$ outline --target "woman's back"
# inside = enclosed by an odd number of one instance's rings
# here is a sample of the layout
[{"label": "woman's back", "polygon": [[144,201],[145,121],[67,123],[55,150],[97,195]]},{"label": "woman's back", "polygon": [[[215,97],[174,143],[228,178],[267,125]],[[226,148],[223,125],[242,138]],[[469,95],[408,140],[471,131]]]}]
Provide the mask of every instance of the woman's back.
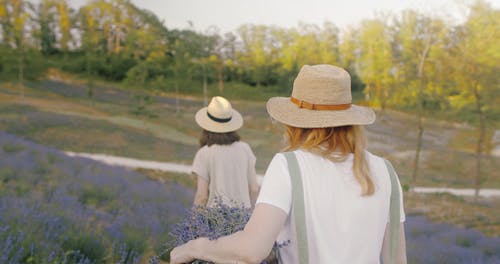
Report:
[{"label": "woman's back", "polygon": [[224,145],[214,144],[210,146],[205,145],[198,151],[193,162],[193,170],[196,174],[209,182],[209,195],[207,205],[209,206],[213,204],[216,197],[221,197],[223,202],[227,204],[241,203],[248,207],[251,206],[249,191],[249,181],[255,180],[255,157],[248,144],[242,141],[238,141],[228,145]]},{"label": "woman's back", "polygon": [[[373,195],[363,196],[361,188],[353,174],[353,157],[351,153],[344,162],[333,162],[328,159],[304,150],[296,150],[295,152],[300,168],[304,191],[305,214],[308,240],[309,256],[309,263],[378,263],[383,240],[385,227],[388,221],[390,192],[390,178],[383,160],[376,156],[366,152],[366,159],[368,163],[375,190]],[[283,154],[277,154],[271,162],[264,178],[264,182],[257,203],[267,203],[278,207],[285,211],[288,215],[285,225],[278,238],[278,242],[282,243],[289,240],[290,244],[280,250],[281,256],[284,263],[298,263],[297,257],[295,227],[293,213],[289,214],[292,204],[291,185],[287,162]],[[404,212],[402,212],[401,221],[404,221]]]}]

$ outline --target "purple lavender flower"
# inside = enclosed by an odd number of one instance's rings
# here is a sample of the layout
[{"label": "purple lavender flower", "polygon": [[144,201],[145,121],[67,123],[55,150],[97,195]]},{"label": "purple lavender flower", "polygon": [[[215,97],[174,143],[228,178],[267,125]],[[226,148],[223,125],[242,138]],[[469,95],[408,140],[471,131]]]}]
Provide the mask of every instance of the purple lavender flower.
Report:
[{"label": "purple lavender flower", "polygon": [[[176,184],[167,185],[154,181],[139,173],[119,167],[105,165],[88,159],[69,157],[57,150],[45,147],[0,131],[0,210],[0,263],[24,263],[29,259],[37,263],[84,263],[107,262],[127,264],[141,263],[148,246],[157,246],[167,237],[172,223],[177,222],[194,195],[193,191]],[[105,252],[105,259],[93,259],[92,255],[102,258],[95,245],[101,246]],[[78,240],[79,234],[87,234],[88,236]]]},{"label": "purple lavender flower", "polygon": [[[168,252],[172,248],[188,242],[188,241],[202,237],[206,237],[212,240],[235,233],[239,231],[243,230],[251,215],[252,209],[234,202],[229,205],[223,202],[221,197],[217,197],[213,206],[209,207],[194,207],[187,211],[183,221],[174,226],[170,234],[172,241],[165,244],[165,249],[158,255],[151,258],[149,264],[155,264],[159,262],[160,257]],[[191,263],[210,263],[201,260],[197,260]]]}]

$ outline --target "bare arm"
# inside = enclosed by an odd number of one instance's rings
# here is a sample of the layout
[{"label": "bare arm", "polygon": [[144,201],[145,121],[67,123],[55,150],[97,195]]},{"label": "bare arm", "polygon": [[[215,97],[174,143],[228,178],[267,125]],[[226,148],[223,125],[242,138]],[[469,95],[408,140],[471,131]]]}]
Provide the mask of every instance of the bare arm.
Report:
[{"label": "bare arm", "polygon": [[[404,223],[401,223],[400,234],[399,251],[396,263],[401,264],[406,264],[407,262],[406,249],[405,236],[405,232]],[[384,236],[384,238],[382,250],[382,255],[383,263],[390,263],[390,231],[389,224],[387,224]]]},{"label": "bare arm", "polygon": [[249,149],[251,156],[250,154],[249,163],[248,178],[249,194],[252,208],[255,204],[259,193],[260,188],[259,184],[257,182],[257,178],[255,166],[256,162],[256,160],[255,156],[251,150],[252,149]]},{"label": "bare arm", "polygon": [[170,256],[171,264],[183,263],[198,259],[205,260],[217,263],[258,263],[268,256],[277,237],[285,222],[287,216],[284,211],[274,206],[266,204],[258,204],[255,209],[249,221],[243,230],[234,234],[214,240],[203,238],[191,241],[181,246],[175,248],[171,251]]},{"label": "bare arm", "polygon": [[197,176],[197,189],[194,200],[194,206],[206,206],[208,200],[209,192],[209,184],[207,180],[199,176]]},{"label": "bare arm", "polygon": [[251,205],[254,206],[256,202],[259,192],[260,188],[258,184],[256,179],[256,175],[254,174],[249,181],[249,193],[251,201]]}]

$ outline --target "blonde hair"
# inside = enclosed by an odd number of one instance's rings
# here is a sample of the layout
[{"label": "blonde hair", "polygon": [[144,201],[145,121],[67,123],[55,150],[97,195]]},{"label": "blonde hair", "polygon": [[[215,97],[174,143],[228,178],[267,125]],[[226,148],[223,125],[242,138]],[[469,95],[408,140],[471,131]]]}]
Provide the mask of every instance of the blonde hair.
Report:
[{"label": "blonde hair", "polygon": [[[350,153],[354,153],[353,171],[356,179],[361,187],[363,195],[372,195],[374,192],[374,184],[370,176],[368,164],[365,155],[366,138],[362,126],[354,125],[337,127],[315,128],[300,128],[287,125],[285,135],[289,145],[283,151],[289,151],[301,148],[329,159],[335,162],[345,161]],[[341,155],[337,155],[339,151]]]}]

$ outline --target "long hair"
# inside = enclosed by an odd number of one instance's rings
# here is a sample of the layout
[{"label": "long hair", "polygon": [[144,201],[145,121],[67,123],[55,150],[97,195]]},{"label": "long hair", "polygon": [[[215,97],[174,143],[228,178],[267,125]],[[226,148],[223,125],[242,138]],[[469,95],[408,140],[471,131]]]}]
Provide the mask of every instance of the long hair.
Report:
[{"label": "long hair", "polygon": [[374,184],[371,178],[367,161],[365,155],[366,138],[362,126],[355,125],[335,127],[317,128],[300,128],[287,125],[285,135],[289,146],[283,150],[289,151],[301,148],[329,159],[335,162],[345,161],[350,153],[354,154],[353,170],[355,178],[361,186],[363,195],[372,195],[374,192]]},{"label": "long hair", "polygon": [[214,144],[223,145],[229,145],[235,142],[240,140],[240,136],[236,133],[236,131],[224,133],[218,133],[212,132],[205,130],[203,130],[199,142],[201,147],[206,146],[204,145],[210,146]]}]

